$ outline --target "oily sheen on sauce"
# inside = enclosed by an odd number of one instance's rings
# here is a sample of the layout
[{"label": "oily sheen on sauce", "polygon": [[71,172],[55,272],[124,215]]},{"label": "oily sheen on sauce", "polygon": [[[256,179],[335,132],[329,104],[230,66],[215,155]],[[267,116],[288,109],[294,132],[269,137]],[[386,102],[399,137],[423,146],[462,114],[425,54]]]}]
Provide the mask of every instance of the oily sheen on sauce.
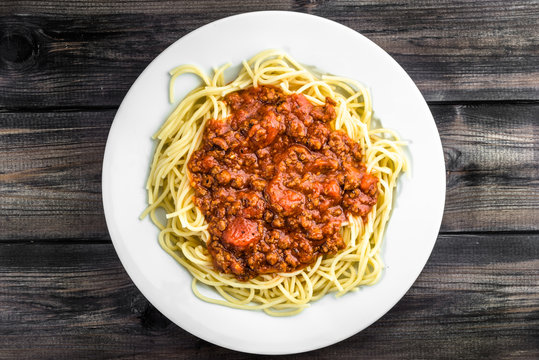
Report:
[{"label": "oily sheen on sauce", "polygon": [[212,119],[207,124],[200,149],[194,152],[189,163],[191,184],[195,191],[195,203],[207,219],[209,235],[208,249],[215,267],[219,271],[232,274],[239,280],[247,280],[264,273],[287,272],[298,270],[314,262],[319,255],[333,254],[345,247],[340,229],[348,214],[365,217],[377,201],[377,178],[367,173],[365,165],[361,163],[362,149],[343,132],[331,130],[329,123],[335,118],[334,102],[328,98],[323,106],[314,105],[302,94],[286,95],[275,87],[259,86],[228,94],[225,100],[232,110],[228,119]]}]

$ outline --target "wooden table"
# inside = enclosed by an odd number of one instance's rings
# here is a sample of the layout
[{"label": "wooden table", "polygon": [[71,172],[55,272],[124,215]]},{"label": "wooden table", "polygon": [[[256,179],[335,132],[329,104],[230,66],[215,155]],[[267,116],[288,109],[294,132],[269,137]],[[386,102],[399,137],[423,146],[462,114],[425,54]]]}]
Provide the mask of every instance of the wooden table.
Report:
[{"label": "wooden table", "polygon": [[154,57],[180,37],[209,22],[241,12],[272,9],[306,12],[333,19],[362,33],[390,53],[412,77],[429,103],[442,139],[447,171],[447,197],[441,231],[429,262],[413,287],[389,313],[364,331],[344,341],[321,350],[289,357],[294,359],[419,358],[539,358],[539,3],[535,1],[422,2],[411,4],[399,0],[367,1],[200,1],[161,2],[157,1],[4,1],[0,2],[0,358],[72,359],[83,358],[215,358],[248,359],[252,356],[224,349],[194,337],[165,318],[140,294],[120,264],[107,233],[101,199],[101,166],[107,134],[118,105],[135,79]]}]

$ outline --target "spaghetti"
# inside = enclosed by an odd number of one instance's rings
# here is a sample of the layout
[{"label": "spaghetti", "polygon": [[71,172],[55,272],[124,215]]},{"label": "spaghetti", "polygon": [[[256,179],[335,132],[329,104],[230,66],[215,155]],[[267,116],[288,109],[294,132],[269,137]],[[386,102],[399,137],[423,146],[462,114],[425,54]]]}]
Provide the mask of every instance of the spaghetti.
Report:
[{"label": "spaghetti", "polygon": [[[171,70],[170,101],[174,101],[174,83],[179,74],[192,73],[200,77],[204,85],[190,92],[178,105],[154,137],[159,141],[153,159],[147,185],[149,205],[140,218],[149,215],[160,230],[159,244],[193,275],[192,288],[195,295],[205,301],[242,309],[260,309],[271,315],[278,316],[292,315],[300,312],[312,301],[319,299],[329,292],[335,292],[340,296],[363,285],[374,284],[379,280],[383,266],[380,256],[380,248],[386,224],[390,216],[394,189],[399,174],[406,169],[406,162],[401,149],[402,143],[392,130],[380,128],[371,128],[372,106],[369,93],[361,84],[353,80],[331,75],[318,75],[302,66],[285,53],[275,50],[267,50],[244,62],[238,76],[231,82],[225,84],[224,73],[229,64],[216,69],[210,78],[195,66],[183,65]],[[345,245],[339,251],[318,256],[314,262],[294,272],[260,273],[242,282],[232,274],[217,271],[207,248],[211,235],[204,214],[194,201],[195,190],[191,184],[188,164],[194,152],[200,148],[208,122],[214,119],[228,119],[233,111],[224,99],[231,94],[252,88],[273,87],[285,95],[300,94],[314,106],[323,107],[328,99],[334,105],[335,115],[330,125],[335,130],[342,130],[363,149],[362,160],[368,173],[377,178],[377,201],[363,217],[350,214],[340,231]],[[199,291],[200,283],[214,288],[222,298],[209,297]],[[160,207],[167,212],[165,225],[158,219],[156,211]]]}]

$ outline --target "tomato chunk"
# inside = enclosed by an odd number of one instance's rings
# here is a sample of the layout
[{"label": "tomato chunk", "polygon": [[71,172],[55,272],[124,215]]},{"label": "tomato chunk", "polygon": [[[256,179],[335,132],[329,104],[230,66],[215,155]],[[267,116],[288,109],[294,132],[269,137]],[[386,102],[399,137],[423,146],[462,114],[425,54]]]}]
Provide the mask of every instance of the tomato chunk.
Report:
[{"label": "tomato chunk", "polygon": [[223,239],[227,244],[232,245],[238,247],[245,247],[260,240],[261,236],[260,232],[258,230],[258,226],[257,222],[241,217],[237,217],[229,223],[223,234]]},{"label": "tomato chunk", "polygon": [[362,178],[360,186],[361,190],[367,194],[372,195],[376,194],[377,190],[377,186],[378,180],[379,179],[374,176],[369,174],[364,174],[363,178]]},{"label": "tomato chunk", "polygon": [[251,128],[249,132],[249,136],[256,145],[261,148],[265,147],[271,144],[277,136],[279,132],[281,124],[277,119],[275,113],[269,110],[264,116],[261,122],[255,125]]},{"label": "tomato chunk", "polygon": [[287,188],[278,181],[271,181],[266,188],[266,193],[268,194],[271,205],[275,206],[276,205],[282,208],[283,215],[291,215],[300,210],[305,201],[304,195],[296,191]]},{"label": "tomato chunk", "polygon": [[324,193],[331,198],[340,200],[341,194],[341,190],[339,184],[335,179],[332,179],[326,183],[324,189]]}]

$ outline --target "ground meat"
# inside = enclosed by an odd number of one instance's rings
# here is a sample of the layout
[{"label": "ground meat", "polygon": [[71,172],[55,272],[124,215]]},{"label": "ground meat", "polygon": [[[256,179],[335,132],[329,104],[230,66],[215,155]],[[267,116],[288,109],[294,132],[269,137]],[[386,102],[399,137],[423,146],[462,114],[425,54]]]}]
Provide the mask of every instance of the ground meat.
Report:
[{"label": "ground meat", "polygon": [[195,151],[188,164],[192,185],[195,190],[195,204],[203,213],[209,225],[208,248],[216,270],[232,274],[239,280],[247,280],[259,274],[296,271],[312,263],[322,254],[333,254],[345,247],[340,229],[348,214],[365,217],[377,200],[377,178],[367,173],[361,161],[361,148],[343,132],[331,130],[329,124],[335,117],[334,101],[327,99],[324,106],[313,105],[301,94],[284,95],[278,88],[262,86],[231,93],[225,99],[231,110],[230,118],[210,120],[204,132],[201,148]]}]

